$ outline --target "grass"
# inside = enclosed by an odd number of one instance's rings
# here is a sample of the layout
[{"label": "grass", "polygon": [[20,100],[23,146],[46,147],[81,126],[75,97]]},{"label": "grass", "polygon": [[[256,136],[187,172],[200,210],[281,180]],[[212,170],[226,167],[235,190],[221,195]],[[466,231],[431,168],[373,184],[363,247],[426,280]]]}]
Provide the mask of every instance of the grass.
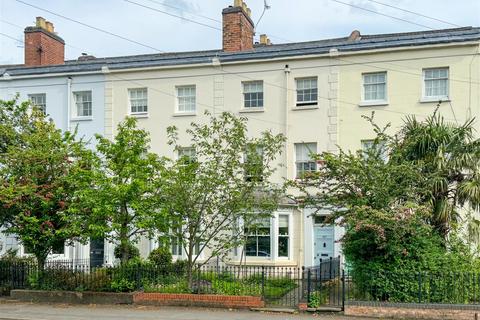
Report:
[{"label": "grass", "polygon": [[178,293],[198,293],[224,295],[246,296],[262,296],[262,293],[269,300],[279,299],[298,286],[292,279],[286,278],[265,278],[262,291],[262,281],[261,277],[255,276],[241,278],[237,278],[231,273],[220,274],[212,273],[201,273],[200,280],[195,279],[190,290],[187,282],[184,278],[171,279],[170,283],[153,281],[144,284],[144,288],[145,292]]}]

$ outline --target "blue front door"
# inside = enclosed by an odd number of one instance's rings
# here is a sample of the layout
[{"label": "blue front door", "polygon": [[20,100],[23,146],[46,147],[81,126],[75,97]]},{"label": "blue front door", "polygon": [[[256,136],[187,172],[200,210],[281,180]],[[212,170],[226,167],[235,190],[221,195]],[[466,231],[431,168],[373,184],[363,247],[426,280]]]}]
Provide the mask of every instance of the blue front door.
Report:
[{"label": "blue front door", "polygon": [[329,225],[325,226],[314,226],[314,265],[318,265],[320,262],[320,258],[323,261],[328,260],[332,257],[334,257],[334,225]]}]

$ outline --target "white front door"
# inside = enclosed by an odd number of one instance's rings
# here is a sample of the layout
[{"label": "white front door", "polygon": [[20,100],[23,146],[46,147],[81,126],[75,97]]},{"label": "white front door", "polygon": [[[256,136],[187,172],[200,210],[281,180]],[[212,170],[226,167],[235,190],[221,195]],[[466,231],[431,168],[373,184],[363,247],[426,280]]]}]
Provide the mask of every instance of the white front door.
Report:
[{"label": "white front door", "polygon": [[334,257],[334,226],[314,226],[314,265],[318,265],[320,262],[320,258],[322,261],[326,261]]}]

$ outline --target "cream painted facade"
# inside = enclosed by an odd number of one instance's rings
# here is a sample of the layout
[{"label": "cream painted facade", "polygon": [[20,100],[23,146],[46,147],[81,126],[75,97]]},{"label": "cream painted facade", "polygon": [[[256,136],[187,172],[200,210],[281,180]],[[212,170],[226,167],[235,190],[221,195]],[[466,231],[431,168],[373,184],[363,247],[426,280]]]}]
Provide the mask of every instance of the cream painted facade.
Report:
[{"label": "cream painted facade", "polygon": [[[337,152],[339,147],[345,150],[359,150],[362,146],[361,141],[372,139],[374,135],[372,128],[361,116],[375,111],[375,122],[382,126],[391,123],[390,132],[394,132],[402,123],[404,117],[411,114],[423,119],[435,110],[439,100],[425,99],[423,70],[433,68],[448,68],[448,99],[443,100],[438,109],[446,119],[460,123],[471,117],[478,117],[480,112],[480,75],[479,42],[466,43],[339,53],[333,49],[327,54],[306,57],[299,56],[276,60],[233,63],[223,63],[216,61],[203,65],[112,71],[106,73],[106,118],[105,128],[112,128],[111,135],[115,135],[115,126],[127,116],[131,116],[128,91],[135,88],[146,88],[148,93],[148,113],[137,116],[139,125],[151,132],[153,152],[170,157],[175,157],[173,150],[166,143],[166,127],[176,125],[183,134],[192,122],[203,123],[208,120],[205,111],[215,114],[225,111],[248,117],[248,132],[254,137],[264,130],[283,134],[288,138],[278,162],[279,169],[274,177],[275,183],[295,178],[295,143],[316,143],[318,152],[328,151]],[[315,246],[318,241],[317,232],[321,227],[314,222],[315,213],[311,210],[292,206],[279,209],[290,216],[290,249],[288,259],[276,256],[278,229],[277,221],[279,212],[275,213],[271,226],[271,257],[247,257],[247,264],[297,265],[315,265],[321,256]],[[371,103],[364,101],[364,74],[380,72],[386,73],[386,101]],[[318,86],[318,104],[306,107],[296,107],[296,78],[316,77]],[[259,109],[247,109],[243,107],[243,83],[250,81],[263,81],[264,107]],[[196,112],[187,114],[177,113],[177,86],[194,85],[196,89]],[[341,254],[340,240],[344,230],[334,227],[334,256]],[[149,242],[142,246],[145,254],[156,245]],[[184,146],[189,147],[188,138],[181,134],[179,139]],[[238,262],[240,257],[232,255],[231,262]]]},{"label": "cream painted facade", "polygon": [[[357,150],[361,148],[361,141],[374,138],[374,133],[371,127],[361,116],[365,115],[369,116],[375,111],[375,122],[382,127],[391,122],[389,133],[395,133],[407,115],[414,115],[420,120],[433,113],[437,106],[438,100],[428,100],[424,98],[424,81],[423,70],[434,68],[448,68],[448,99],[440,103],[439,112],[450,122],[464,123],[467,119],[476,118],[477,136],[480,132],[480,124],[479,120],[480,112],[480,45],[478,41],[468,43],[440,45],[390,50],[382,50],[340,55],[337,60],[340,64],[339,107],[339,144],[343,150]],[[387,95],[386,103],[378,106],[366,105],[363,101],[363,74],[385,72],[387,81],[386,89]]]},{"label": "cream painted facade", "polygon": [[[335,151],[338,137],[336,99],[338,92],[338,67],[330,66],[331,58],[322,57],[317,59],[293,59],[270,62],[262,62],[227,64],[219,65],[215,63],[186,67],[161,68],[154,70],[111,71],[106,73],[106,86],[105,97],[106,105],[105,128],[112,128],[111,136],[115,135],[115,127],[127,116],[137,117],[139,126],[150,132],[152,151],[164,156],[175,158],[174,149],[167,145],[167,127],[174,125],[179,129],[179,138],[181,145],[188,147],[190,143],[185,132],[192,122],[205,123],[209,118],[205,113],[217,114],[226,111],[248,118],[248,132],[253,137],[258,136],[262,131],[269,130],[276,134],[280,133],[286,136],[287,141],[281,155],[277,159],[278,170],[273,178],[273,182],[281,183],[286,179],[294,179],[296,174],[295,143],[317,143],[317,152]],[[247,257],[247,264],[263,264],[289,266],[314,265],[314,252],[304,252],[305,240],[311,241],[311,236],[305,236],[305,220],[312,218],[296,206],[282,206],[271,220],[271,257]],[[318,99],[318,104],[304,107],[296,107],[296,79],[311,77],[317,78],[319,95],[330,99]],[[263,81],[264,107],[247,109],[243,107],[243,82]],[[196,112],[183,114],[177,112],[177,87],[194,85],[196,89]],[[130,110],[129,89],[146,88],[148,93],[148,112],[140,115],[131,114]],[[289,257],[278,257],[278,214],[289,216]],[[156,245],[142,239],[142,250],[145,254]],[[231,255],[231,262],[239,262],[241,254]],[[335,255],[339,255],[339,248],[335,248]],[[304,262],[306,257],[312,262]],[[310,235],[312,231],[308,230],[306,234]],[[338,232],[337,239],[342,235]],[[237,252],[242,252],[240,247]]]},{"label": "cream painted facade", "polygon": [[[338,148],[354,151],[362,148],[362,142],[374,138],[373,128],[361,117],[375,111],[375,122],[381,126],[391,123],[390,133],[397,129],[408,114],[413,114],[422,119],[434,111],[439,99],[424,99],[426,70],[439,67],[443,71],[432,76],[443,77],[439,83],[447,87],[439,109],[447,120],[461,123],[470,118],[480,116],[480,28],[465,27],[452,29],[378,35],[362,35],[357,30],[347,37],[307,42],[272,45],[267,42],[254,45],[249,32],[245,43],[252,41],[252,47],[232,49],[230,31],[225,33],[224,48],[216,50],[102,58],[88,56],[64,64],[35,66],[0,66],[0,97],[10,98],[17,92],[25,99],[33,94],[43,94],[46,98],[46,110],[58,126],[67,129],[78,123],[80,132],[88,139],[98,132],[109,138],[114,137],[117,125],[127,116],[138,117],[138,125],[150,132],[152,152],[172,158],[177,156],[167,142],[167,127],[176,126],[180,133],[180,143],[187,148],[190,144],[185,132],[192,122],[203,124],[208,121],[205,110],[216,116],[225,111],[247,117],[249,134],[254,137],[266,130],[285,135],[287,140],[277,161],[278,169],[272,180],[277,183],[296,178],[297,165],[306,158],[305,153],[296,152],[296,146],[303,144],[317,147],[313,152],[338,152]],[[311,207],[303,209],[293,204],[282,204],[270,221],[270,242],[268,252],[247,257],[246,263],[252,265],[305,266],[317,265],[319,260],[340,255],[343,230],[337,226],[324,226],[322,222],[328,211],[315,212]],[[113,250],[114,244],[104,242],[93,243],[68,249],[65,258],[84,258],[90,261],[96,260],[108,264],[114,263]],[[74,90],[91,91],[92,115],[81,119],[75,119],[74,96],[64,86]],[[244,84],[259,81],[263,88],[263,108],[244,107]],[[179,113],[178,87],[195,88],[195,111]],[[299,107],[297,96],[301,78],[304,89],[316,81],[317,97]],[[280,216],[284,220],[288,217],[288,254],[279,256],[279,236]],[[132,114],[130,90],[137,90],[134,97],[147,100],[147,110]],[[143,257],[158,245],[153,240],[141,239],[139,246]],[[366,86],[384,94],[383,98],[366,101]],[[243,7],[226,8],[225,14],[243,13],[247,22],[249,14]],[[232,254],[229,263],[239,263],[240,247]],[[0,233],[0,244],[5,243],[5,247],[14,245],[12,239],[2,239]],[[239,24],[230,21],[223,28],[235,27]],[[310,169],[316,165],[310,161],[307,165]],[[58,84],[54,79],[64,79]]]}]

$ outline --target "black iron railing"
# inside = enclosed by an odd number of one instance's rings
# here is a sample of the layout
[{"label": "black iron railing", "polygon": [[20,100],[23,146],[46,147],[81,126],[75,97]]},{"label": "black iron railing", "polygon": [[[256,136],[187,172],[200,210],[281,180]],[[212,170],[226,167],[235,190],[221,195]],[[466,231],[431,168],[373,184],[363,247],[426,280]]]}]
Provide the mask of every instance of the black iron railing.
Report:
[{"label": "black iron railing", "polygon": [[190,275],[182,264],[168,267],[158,267],[149,263],[138,263],[107,267],[91,267],[88,260],[58,260],[47,262],[41,271],[33,261],[0,261],[0,287],[7,287],[11,289],[26,289],[49,290],[84,291],[128,292],[140,290],[147,292],[208,294],[262,296],[268,305],[295,306],[305,299],[304,284],[304,269],[295,267],[241,266],[206,266],[196,267]]},{"label": "black iron railing", "polygon": [[445,273],[427,272],[396,272],[392,271],[377,273],[357,271],[347,273],[342,270],[339,261],[332,259],[310,268],[255,266],[197,266],[189,276],[183,264],[173,264],[168,267],[158,267],[146,262],[106,267],[92,267],[88,260],[66,260],[48,261],[41,271],[34,261],[15,260],[0,260],[0,290],[17,289],[123,292],[141,291],[150,292],[261,296],[268,306],[297,306],[300,302],[307,303],[310,307],[329,306],[342,307],[346,301],[375,301],[380,302],[466,304],[480,305],[480,273],[450,272]]},{"label": "black iron railing", "polygon": [[387,271],[379,273],[359,272],[352,273],[345,278],[346,294],[346,299],[352,301],[367,301],[390,302],[432,304],[463,304],[476,305],[480,304],[480,273],[464,272],[404,272]]}]

